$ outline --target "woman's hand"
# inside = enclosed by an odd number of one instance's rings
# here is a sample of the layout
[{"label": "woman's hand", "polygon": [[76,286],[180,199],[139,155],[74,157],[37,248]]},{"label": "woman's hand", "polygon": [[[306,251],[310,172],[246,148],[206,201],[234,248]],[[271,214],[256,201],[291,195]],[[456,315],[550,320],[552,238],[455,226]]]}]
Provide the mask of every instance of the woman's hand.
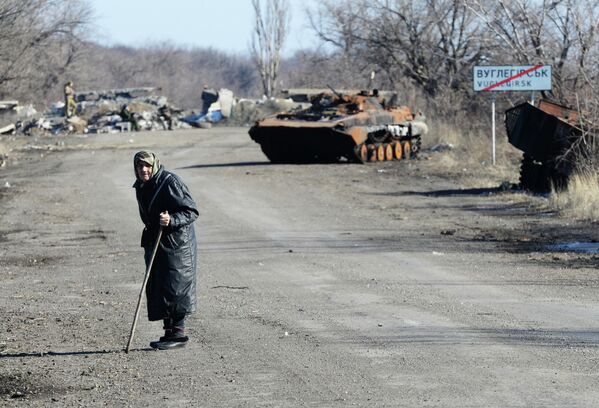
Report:
[{"label": "woman's hand", "polygon": [[169,225],[170,223],[170,216],[168,212],[169,211],[165,211],[161,213],[160,214],[160,219],[159,223],[160,225],[165,227]]}]

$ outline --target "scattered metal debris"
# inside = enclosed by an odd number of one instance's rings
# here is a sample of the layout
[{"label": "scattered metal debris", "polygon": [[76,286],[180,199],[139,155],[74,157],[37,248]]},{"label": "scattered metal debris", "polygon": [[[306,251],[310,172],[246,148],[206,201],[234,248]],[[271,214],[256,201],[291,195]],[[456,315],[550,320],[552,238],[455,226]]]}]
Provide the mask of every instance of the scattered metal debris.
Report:
[{"label": "scattered metal debris", "polygon": [[0,134],[24,134],[29,136],[60,135],[73,133],[86,134],[116,133],[149,130],[169,130],[194,127],[208,128],[217,123],[225,125],[248,125],[273,113],[291,110],[302,105],[288,100],[237,100],[232,91],[224,88],[214,91],[205,89],[201,97],[206,105],[198,114],[194,111],[185,111],[170,104],[167,97],[159,95],[160,88],[147,87],[97,90],[78,91],[75,96],[76,106],[74,114],[66,119],[65,114],[65,103],[61,101],[52,105],[50,109],[39,115],[31,105],[20,106],[18,101],[0,101]]}]

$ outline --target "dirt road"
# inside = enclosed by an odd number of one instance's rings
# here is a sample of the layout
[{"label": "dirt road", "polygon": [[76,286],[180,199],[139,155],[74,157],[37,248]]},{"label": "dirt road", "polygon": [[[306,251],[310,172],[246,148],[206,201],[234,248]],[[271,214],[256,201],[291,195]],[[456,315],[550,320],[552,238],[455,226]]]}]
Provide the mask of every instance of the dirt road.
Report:
[{"label": "dirt road", "polygon": [[[270,165],[243,129],[219,129],[157,133],[66,138],[60,151],[35,150],[0,171],[0,245],[0,406],[265,407],[418,407],[591,407],[599,405],[599,312],[596,256],[549,251],[547,245],[562,241],[599,238],[592,226],[563,221],[539,209],[539,203],[492,188],[502,182],[480,173],[478,184],[436,169],[434,153],[429,160],[362,165]],[[141,229],[133,189],[132,154],[143,147],[156,151],[163,163],[186,181],[201,210],[197,227],[200,259],[199,312],[189,320],[191,342],[185,350],[153,351],[147,345],[161,333],[161,323],[149,323],[142,312],[132,353],[123,354],[144,270],[139,240]]]}]

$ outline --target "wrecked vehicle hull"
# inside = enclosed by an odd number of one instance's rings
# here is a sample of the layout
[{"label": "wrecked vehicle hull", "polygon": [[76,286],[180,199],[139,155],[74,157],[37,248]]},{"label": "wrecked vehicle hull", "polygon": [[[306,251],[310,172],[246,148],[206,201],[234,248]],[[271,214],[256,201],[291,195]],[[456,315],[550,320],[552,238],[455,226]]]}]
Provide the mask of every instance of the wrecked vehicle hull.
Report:
[{"label": "wrecked vehicle hull", "polygon": [[322,93],[314,99],[310,108],[290,113],[271,116],[257,122],[249,131],[250,137],[261,146],[263,152],[272,163],[330,163],[345,160],[351,162],[386,161],[414,157],[420,148],[420,136],[426,132],[426,126],[423,121],[416,122],[412,111],[406,107],[383,108],[376,98],[363,95],[338,95]]},{"label": "wrecked vehicle hull", "polygon": [[548,193],[552,188],[560,190],[566,187],[568,179],[576,167],[576,162],[587,153],[579,148],[584,145],[576,143],[581,139],[583,132],[579,125],[579,115],[576,111],[549,101],[541,100],[538,107],[526,102],[507,110],[505,122],[509,143],[524,152],[520,172],[520,185],[522,189],[528,190],[539,193]]}]

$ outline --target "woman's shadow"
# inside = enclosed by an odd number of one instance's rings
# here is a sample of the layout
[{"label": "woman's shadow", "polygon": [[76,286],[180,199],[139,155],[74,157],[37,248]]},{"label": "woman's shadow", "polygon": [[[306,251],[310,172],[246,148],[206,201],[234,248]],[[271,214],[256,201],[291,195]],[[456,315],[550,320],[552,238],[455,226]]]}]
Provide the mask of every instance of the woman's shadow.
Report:
[{"label": "woman's shadow", "polygon": [[[108,350],[84,351],[77,351],[67,352],[59,351],[37,352],[30,352],[8,353],[0,352],[0,360],[10,358],[45,357],[68,356],[88,356],[93,355],[114,354],[125,353],[125,348],[120,349]],[[152,351],[156,350],[148,347],[146,348],[141,348],[131,349],[130,352],[140,351],[145,352]]]}]

